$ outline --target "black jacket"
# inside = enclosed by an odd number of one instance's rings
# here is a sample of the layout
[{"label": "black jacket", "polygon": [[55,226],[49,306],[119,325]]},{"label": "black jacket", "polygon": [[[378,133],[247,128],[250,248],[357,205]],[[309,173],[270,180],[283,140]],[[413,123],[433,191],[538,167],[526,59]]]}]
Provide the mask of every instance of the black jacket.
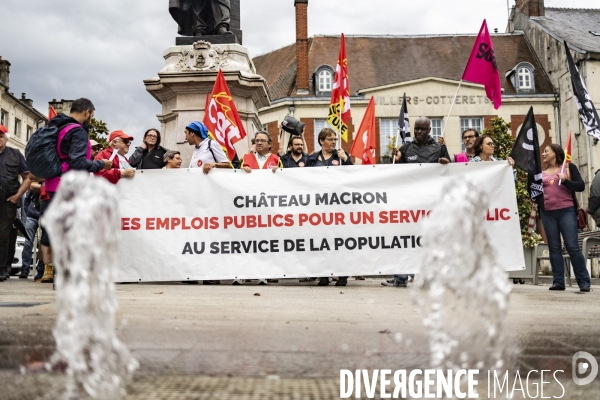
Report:
[{"label": "black jacket", "polygon": [[302,155],[298,162],[295,161],[291,153],[291,151],[289,151],[289,152],[280,157],[280,159],[282,163],[284,168],[291,168],[302,167],[306,166],[307,160],[309,156],[308,154],[304,153]]},{"label": "black jacket", "polygon": [[445,158],[451,160],[447,149],[445,145],[438,144],[431,136],[425,145],[421,145],[414,140],[403,145],[400,149],[401,154],[400,163],[437,163],[440,158]]},{"label": "black jacket", "polygon": [[597,170],[596,172],[590,188],[590,196],[588,200],[588,207],[589,213],[593,216],[596,221],[597,225],[600,225],[600,173],[599,175],[600,170]]},{"label": "black jacket", "polygon": [[148,150],[138,146],[129,159],[129,162],[132,167],[139,169],[162,169],[164,165],[164,155],[168,150],[161,146],[156,146],[153,150],[149,152]]},{"label": "black jacket", "polygon": [[[105,166],[102,160],[96,161],[87,159],[88,145],[88,131],[81,126],[72,129],[65,135],[61,143],[60,148],[63,154],[68,155],[67,162],[72,170],[81,170],[93,173],[99,171]],[[50,120],[48,125],[57,127],[59,131],[68,124],[76,124],[81,125],[78,121],[71,117],[61,113]]]},{"label": "black jacket", "polygon": [[[353,165],[350,155],[346,151],[347,159],[345,162],[342,162],[338,156],[336,150],[330,158],[326,161],[324,166],[347,165]],[[318,151],[309,156],[308,157],[306,163],[306,167],[313,167],[317,166],[317,162],[320,155],[321,155],[321,151]]]}]

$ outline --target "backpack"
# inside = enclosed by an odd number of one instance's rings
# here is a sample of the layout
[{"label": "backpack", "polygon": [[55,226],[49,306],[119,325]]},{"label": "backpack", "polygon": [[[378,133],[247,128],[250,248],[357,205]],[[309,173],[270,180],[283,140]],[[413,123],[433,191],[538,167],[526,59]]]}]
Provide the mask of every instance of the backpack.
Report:
[{"label": "backpack", "polygon": [[58,147],[64,136],[72,129],[78,126],[78,124],[69,124],[59,131],[57,127],[51,127],[45,126],[36,130],[28,142],[25,151],[26,162],[30,172],[38,178],[47,179],[59,176],[62,172],[61,157],[59,156]]}]

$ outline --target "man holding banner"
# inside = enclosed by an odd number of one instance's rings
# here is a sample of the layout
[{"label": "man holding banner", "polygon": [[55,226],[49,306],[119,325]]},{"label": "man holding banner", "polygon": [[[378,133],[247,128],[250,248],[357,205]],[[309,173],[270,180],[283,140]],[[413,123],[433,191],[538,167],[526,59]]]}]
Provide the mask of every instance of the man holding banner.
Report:
[{"label": "man holding banner", "polygon": [[195,146],[194,152],[188,168],[202,168],[204,173],[207,175],[212,168],[231,168],[229,160],[223,151],[221,146],[214,140],[209,137],[209,132],[205,125],[198,121],[194,121],[187,126],[184,130],[186,139],[189,145]]},{"label": "man holding banner", "polygon": [[392,153],[395,158],[395,163],[433,163],[448,164],[451,160],[446,146],[442,144],[436,143],[430,135],[431,129],[431,121],[426,117],[421,117],[416,120],[414,130],[415,136],[415,140],[404,144],[399,151],[396,147]]}]

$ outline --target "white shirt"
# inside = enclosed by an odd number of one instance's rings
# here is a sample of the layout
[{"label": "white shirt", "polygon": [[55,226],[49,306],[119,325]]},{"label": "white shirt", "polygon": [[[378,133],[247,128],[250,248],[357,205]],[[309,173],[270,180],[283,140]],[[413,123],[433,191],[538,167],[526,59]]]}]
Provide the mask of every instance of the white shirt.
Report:
[{"label": "white shirt", "polygon": [[119,159],[119,169],[122,170],[132,168],[125,157],[120,155],[117,155]]},{"label": "white shirt", "polygon": [[[189,168],[200,168],[206,163],[215,162],[220,163],[225,162],[229,162],[229,160],[222,149],[218,142],[214,140],[206,139],[199,145],[195,148],[191,159]],[[210,148],[208,147],[210,142]]]},{"label": "white shirt", "polygon": [[271,154],[269,153],[267,153],[263,156],[262,156],[256,152],[255,151],[255,156],[260,169],[262,169],[266,161]]}]

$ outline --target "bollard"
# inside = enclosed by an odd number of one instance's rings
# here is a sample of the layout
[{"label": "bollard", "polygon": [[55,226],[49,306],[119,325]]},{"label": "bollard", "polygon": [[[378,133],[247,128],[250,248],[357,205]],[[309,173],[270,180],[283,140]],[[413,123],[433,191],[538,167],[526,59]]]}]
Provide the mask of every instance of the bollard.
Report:
[{"label": "bollard", "polygon": [[118,199],[116,188],[103,179],[98,179],[85,172],[69,172],[62,177],[60,187],[42,220],[49,234],[54,256],[56,293],[57,319],[53,333],[56,343],[56,351],[51,360],[52,365],[61,364],[66,365],[67,383],[65,398],[81,398],[78,394],[82,388],[94,399],[116,399],[125,396],[124,386],[127,380],[138,367],[138,363],[130,354],[127,348],[117,337],[115,317],[118,306],[113,278],[117,262],[118,239],[120,231]]}]

